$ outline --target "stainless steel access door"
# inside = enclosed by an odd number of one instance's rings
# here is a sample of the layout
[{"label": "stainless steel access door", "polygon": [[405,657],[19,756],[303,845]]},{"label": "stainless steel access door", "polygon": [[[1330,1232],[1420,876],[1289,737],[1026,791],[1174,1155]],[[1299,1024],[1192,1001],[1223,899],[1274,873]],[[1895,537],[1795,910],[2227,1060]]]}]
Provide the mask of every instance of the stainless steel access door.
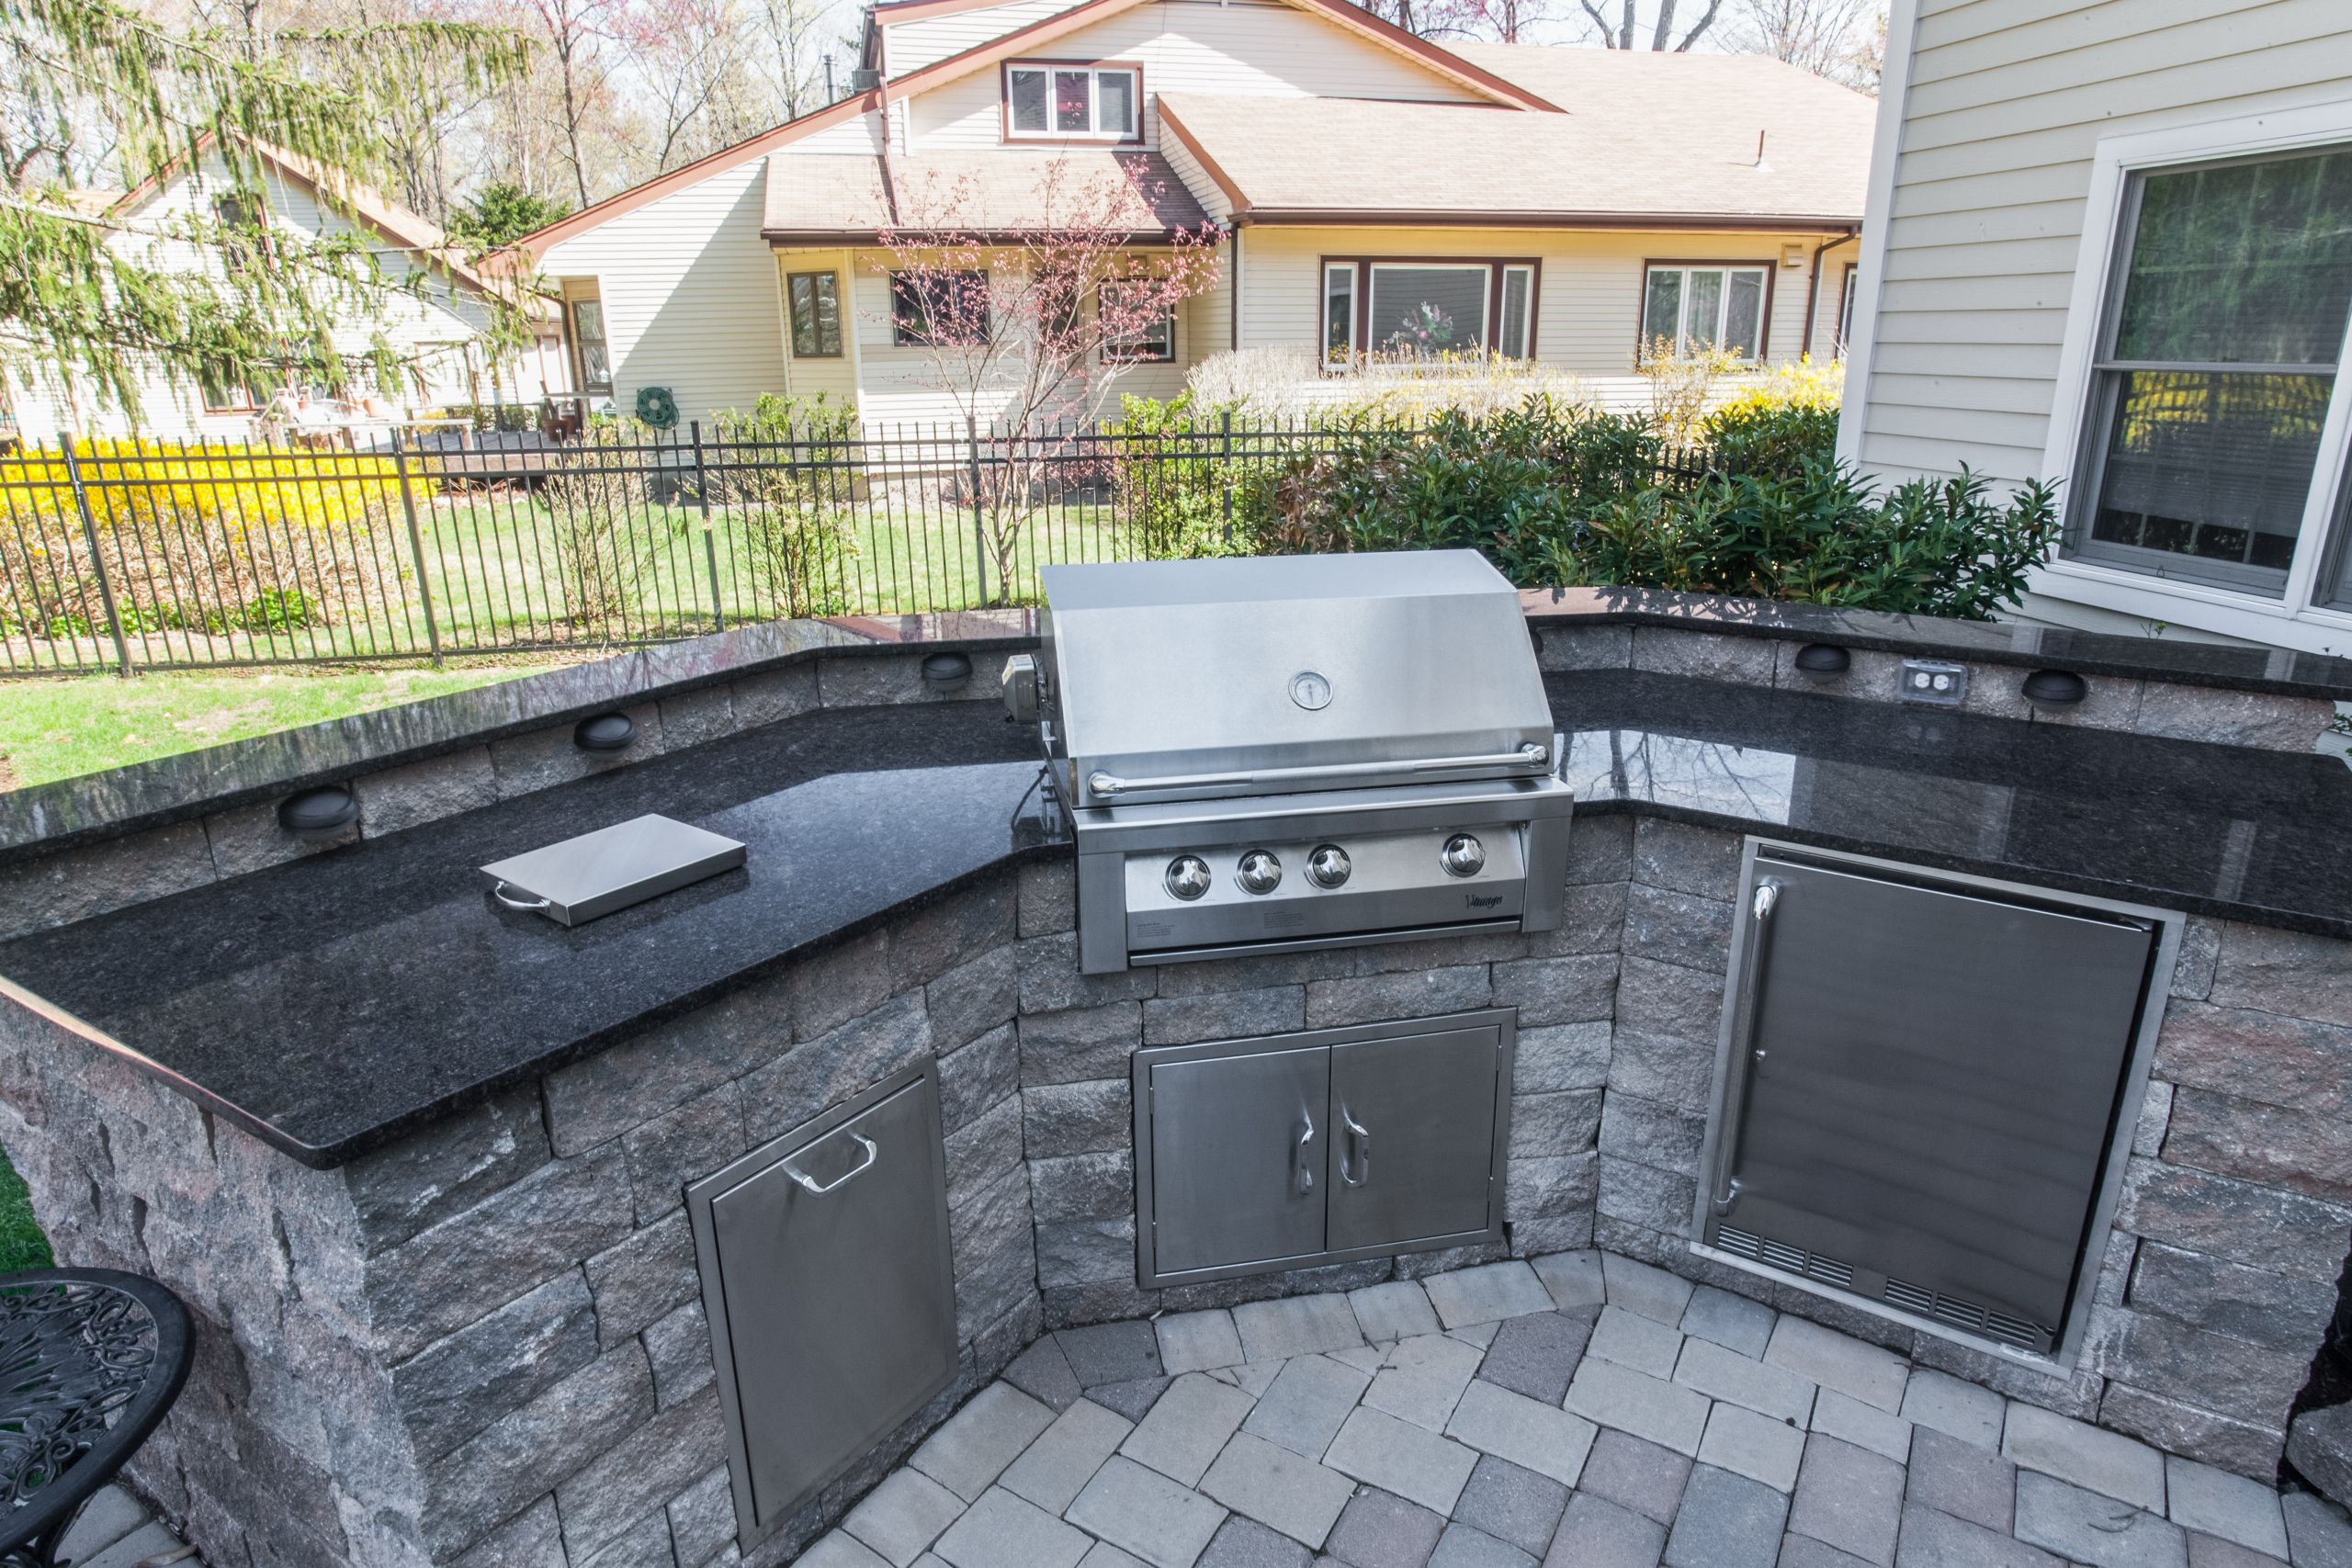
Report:
[{"label": "stainless steel access door", "polygon": [[738,1517],[746,1548],[944,1388],[958,1370],[935,1065],[924,1063],[696,1183],[688,1190],[730,1450]]},{"label": "stainless steel access door", "polygon": [[1327,1247],[1335,1252],[1380,1244],[1485,1233],[1499,1197],[1491,1176],[1500,1055],[1495,1028],[1338,1044],[1331,1049],[1329,1115],[1332,1146]]},{"label": "stainless steel access door", "polygon": [[2048,1352],[2063,1333],[2128,1074],[2155,939],[2154,923],[2098,910],[2019,901],[1922,874],[1915,882],[1758,852],[1747,886],[1716,1127],[1705,1241],[1729,1251],[1747,1251],[1821,1280],[1850,1269],[1852,1292],[2032,1351]]},{"label": "stainless steel access door", "polygon": [[1152,1170],[1158,1271],[1167,1275],[1239,1262],[1264,1263],[1320,1253],[1324,1246],[1329,1053],[1322,1047],[1211,1056],[1156,1063],[1148,1068],[1148,1103],[1154,1147],[1184,1151],[1182,1158],[1161,1158]]}]

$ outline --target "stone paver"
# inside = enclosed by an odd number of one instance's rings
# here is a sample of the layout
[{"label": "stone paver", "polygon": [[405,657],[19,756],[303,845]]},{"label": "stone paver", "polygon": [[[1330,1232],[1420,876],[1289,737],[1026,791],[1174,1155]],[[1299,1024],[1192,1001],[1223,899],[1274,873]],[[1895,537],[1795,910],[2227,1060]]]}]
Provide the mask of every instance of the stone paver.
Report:
[{"label": "stone paver", "polygon": [[1422,1568],[1440,1539],[1446,1525],[1444,1517],[1380,1489],[1362,1488],[1346,1507],[1325,1545],[1330,1556],[1359,1568]]},{"label": "stone paver", "polygon": [[966,1509],[963,1499],[917,1470],[900,1469],[888,1477],[849,1513],[842,1527],[896,1568],[909,1568]]},{"label": "stone paver", "polygon": [[1790,1498],[1758,1482],[1702,1464],[1695,1466],[1669,1532],[1663,1560],[1668,1568],[1771,1568],[1777,1560]]},{"label": "stone paver", "polygon": [[1909,1363],[1894,1353],[1804,1319],[1783,1314],[1776,1324],[1764,1360],[1824,1387],[1832,1388],[1889,1414],[1900,1414]]},{"label": "stone paver", "polygon": [[1120,1445],[1118,1452],[1189,1487],[1196,1484],[1249,1414],[1253,1402],[1241,1391],[1197,1372],[1179,1377]]},{"label": "stone paver", "polygon": [[1787,1524],[1792,1532],[1816,1540],[1884,1568],[1894,1563],[1905,1484],[1905,1468],[1886,1457],[1816,1433],[1809,1438]]},{"label": "stone paver", "polygon": [[2166,1456],[2166,1493],[2169,1518],[2185,1529],[2215,1537],[2276,1558],[2287,1558],[2290,1549],[2280,1500],[2274,1489],[2255,1481],[2176,1456]]},{"label": "stone paver", "polygon": [[1032,1504],[1000,1488],[990,1488],[950,1528],[938,1542],[935,1554],[954,1568],[1075,1568],[1093,1544],[1086,1534]]},{"label": "stone paver", "polygon": [[1080,1385],[1090,1389],[1099,1384],[1127,1382],[1164,1375],[1153,1323],[1138,1320],[1105,1324],[1059,1331],[1056,1337]]},{"label": "stone paver", "polygon": [[90,1496],[59,1545],[59,1557],[71,1563],[79,1563],[100,1553],[152,1520],[148,1509],[120,1485],[109,1484]]},{"label": "stone paver", "polygon": [[1535,1568],[1536,1559],[1515,1547],[1458,1520],[1447,1527],[1430,1562],[1430,1568]]},{"label": "stone paver", "polygon": [[1908,1460],[1914,1440],[1913,1424],[1864,1404],[1833,1389],[1822,1389],[1815,1395],[1810,1428],[1883,1454],[1902,1463]]},{"label": "stone paver", "polygon": [[1481,1458],[1454,1508],[1454,1517],[1540,1559],[1549,1548],[1570,1495],[1568,1487],[1549,1477],[1490,1455]]},{"label": "stone paver", "polygon": [[1227,1510],[1214,1502],[1125,1457],[1114,1455],[1088,1484],[1065,1516],[1069,1521],[1157,1568],[1191,1568],[1226,1517]]},{"label": "stone paver", "polygon": [[1244,1303],[1232,1310],[1247,1359],[1253,1362],[1284,1359],[1300,1355],[1352,1348],[1365,1341],[1347,1296],[1338,1294],[1317,1294]]},{"label": "stone paver", "polygon": [[1713,1398],[1727,1401],[1802,1427],[1808,1424],[1816,1393],[1815,1383],[1798,1373],[1747,1357],[1707,1340],[1688,1340],[1671,1374],[1674,1381]]},{"label": "stone paver", "polygon": [[1447,1427],[1447,1435],[1465,1444],[1572,1486],[1577,1481],[1598,1429],[1590,1421],[1480,1380],[1473,1382],[1464,1393]]},{"label": "stone paver", "polygon": [[1672,1325],[1678,1326],[1694,1291],[1691,1283],[1668,1271],[1611,1252],[1601,1256],[1607,1303]]},{"label": "stone paver", "polygon": [[1231,1313],[1219,1309],[1164,1315],[1155,1322],[1162,1371],[1170,1375],[1239,1365],[1245,1359]]},{"label": "stone paver", "polygon": [[1595,1323],[1589,1312],[1571,1314],[1555,1311],[1515,1317],[1501,1323],[1477,1373],[1482,1379],[1555,1405],[1559,1404],[1585,1350]]},{"label": "stone paver", "polygon": [[1908,1499],[2007,1535],[2014,1524],[2015,1466],[1996,1453],[1931,1428],[1914,1433],[1908,1476]]},{"label": "stone paver", "polygon": [[1253,1520],[1236,1514],[1226,1520],[1199,1561],[1195,1568],[1307,1568],[1314,1559],[1311,1551]]},{"label": "stone paver", "polygon": [[1255,1437],[1281,1446],[1308,1459],[1319,1459],[1373,1381],[1368,1374],[1323,1355],[1300,1357],[1288,1361],[1246,1418],[1241,1428]]},{"label": "stone paver", "polygon": [[1323,1461],[1330,1468],[1449,1517],[1477,1461],[1475,1451],[1427,1429],[1374,1409],[1359,1408],[1348,1420]]},{"label": "stone paver", "polygon": [[1086,1392],[1087,1397],[1131,1421],[1141,1421],[1173,1381],[1164,1376],[1115,1383],[1096,1385]]},{"label": "stone paver", "polygon": [[1443,1326],[1449,1330],[1554,1309],[1555,1303],[1532,1268],[1525,1262],[1515,1260],[1477,1266],[1432,1277],[1421,1282]]},{"label": "stone paver", "polygon": [[909,1463],[967,1503],[975,1502],[1025,1448],[1056,1420],[1055,1413],[1046,1405],[1000,1381],[980,1391],[916,1450]]},{"label": "stone paver", "polygon": [[1588,1354],[1613,1361],[1660,1379],[1671,1378],[1682,1348],[1682,1337],[1678,1328],[1612,1304],[1603,1308],[1586,1349]]},{"label": "stone paver", "polygon": [[[88,1559],[76,1561],[73,1568],[131,1568],[152,1558],[170,1558],[183,1548],[178,1537],[161,1521],[152,1520],[141,1525]],[[867,1568],[881,1562],[852,1539],[836,1533],[824,1539],[842,1541],[845,1550],[856,1552],[857,1559],[840,1558],[841,1568]],[[173,1568],[195,1568],[196,1558],[177,1559]]]},{"label": "stone paver", "polygon": [[1547,1568],[1655,1568],[1666,1542],[1666,1527],[1650,1517],[1581,1489],[1571,1496],[1545,1561]]},{"label": "stone paver", "polygon": [[1064,1410],[1081,1395],[1081,1388],[1057,1338],[1049,1335],[1034,1342],[1010,1363],[1003,1375],[1004,1381],[1057,1411]]},{"label": "stone paver", "polygon": [[1244,1433],[1231,1440],[1203,1479],[1200,1490],[1212,1499],[1313,1550],[1321,1546],[1355,1491],[1349,1478],[1280,1446]]},{"label": "stone paver", "polygon": [[1864,1560],[1807,1537],[1791,1533],[1784,1536],[1777,1568],[1871,1568]]},{"label": "stone paver", "polygon": [[1713,1287],[1700,1286],[1694,1290],[1679,1325],[1685,1335],[1716,1343],[1750,1358],[1760,1359],[1765,1352],[1777,1314],[1770,1306]]},{"label": "stone paver", "polygon": [[2028,1470],[2018,1477],[2016,1532],[2018,1539],[2093,1568],[2188,1568],[2187,1543],[2179,1527],[2120,1500]]},{"label": "stone paver", "polygon": [[2000,1394],[1933,1369],[1914,1369],[1905,1390],[1901,1415],[1910,1422],[1988,1449],[2000,1447],[2006,1403]]},{"label": "stone paver", "polygon": [[1616,1427],[1687,1455],[1696,1455],[1711,1402],[1696,1391],[1589,1356],[1572,1381],[1565,1404],[1568,1410],[1602,1426]]},{"label": "stone paver", "polygon": [[2352,1527],[2342,1511],[2311,1492],[2289,1493],[2281,1501],[2290,1544],[2290,1559],[2299,1568],[2352,1568]]},{"label": "stone paver", "polygon": [[1482,1350],[1446,1335],[1432,1335],[1400,1340],[1390,1351],[1386,1364],[1374,1379],[1364,1396],[1364,1404],[1433,1431],[1442,1431],[1461,1396],[1482,1363]]},{"label": "stone paver", "polygon": [[1577,1486],[1580,1492],[1607,1499],[1663,1525],[1672,1520],[1692,1466],[1692,1459],[1624,1432],[1604,1428],[1597,1438]]},{"label": "stone paver", "polygon": [[1756,1480],[1785,1493],[1794,1488],[1807,1439],[1802,1429],[1730,1403],[1718,1403],[1711,1411],[1698,1456],[1700,1461]]},{"label": "stone paver", "polygon": [[1005,1489],[1057,1515],[1065,1511],[1088,1482],[1134,1429],[1133,1422],[1083,1398],[1062,1414],[1003,1473],[999,1482]]},{"label": "stone paver", "polygon": [[1587,1250],[1547,1255],[1532,1260],[1532,1265],[1561,1311],[1574,1311],[1602,1305],[1606,1300],[1605,1280],[1599,1251]]},{"label": "stone paver", "polygon": [[1922,1506],[1911,1505],[1905,1509],[1894,1568],[2065,1568],[2062,1561],[2004,1532],[1996,1532]]},{"label": "stone paver", "polygon": [[1349,1292],[1349,1299],[1365,1339],[1378,1343],[1440,1332],[1442,1327],[1427,1294],[1418,1281],[1397,1280]]},{"label": "stone paver", "polygon": [[2188,1533],[2189,1568],[2279,1568],[2285,1560],[2253,1551],[2235,1543],[2192,1531]]},{"label": "stone paver", "polygon": [[2003,1457],[2024,1469],[2039,1472],[2161,1516],[2165,1508],[2164,1457],[2160,1452],[2134,1439],[2014,1401],[2009,1406],[2001,1450]]}]

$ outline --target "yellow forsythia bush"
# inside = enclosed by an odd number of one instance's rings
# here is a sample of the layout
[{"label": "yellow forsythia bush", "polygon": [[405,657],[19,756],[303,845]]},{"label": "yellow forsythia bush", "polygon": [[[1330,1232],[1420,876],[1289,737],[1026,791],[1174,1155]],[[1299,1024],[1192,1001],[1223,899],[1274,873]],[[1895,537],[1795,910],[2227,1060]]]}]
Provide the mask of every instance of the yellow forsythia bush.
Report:
[{"label": "yellow forsythia bush", "polygon": [[1836,412],[1841,405],[1846,365],[1842,359],[1817,360],[1808,355],[1796,361],[1778,363],[1747,378],[1739,391],[1713,409],[1714,414],[1741,414],[1792,409]]},{"label": "yellow forsythia bush", "polygon": [[[74,444],[94,521],[102,528],[166,520],[216,519],[235,531],[278,525],[330,526],[365,521],[398,507],[400,494],[396,466],[389,456],[365,453],[178,443],[141,438],[84,439]],[[64,457],[55,450],[38,449],[0,456],[0,491],[11,513],[58,512],[77,521]],[[431,487],[428,479],[413,479],[420,496]]]}]

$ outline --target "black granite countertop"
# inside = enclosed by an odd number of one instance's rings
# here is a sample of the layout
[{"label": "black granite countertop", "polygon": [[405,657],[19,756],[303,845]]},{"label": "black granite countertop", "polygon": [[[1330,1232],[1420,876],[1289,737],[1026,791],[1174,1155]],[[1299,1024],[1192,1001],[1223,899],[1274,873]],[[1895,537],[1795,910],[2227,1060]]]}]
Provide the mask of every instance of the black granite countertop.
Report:
[{"label": "black granite countertop", "polygon": [[[987,703],[817,713],[413,829],[0,945],[0,976],[17,999],[63,1016],[103,1046],[128,1051],[196,1099],[309,1163],[329,1166],[657,1021],[699,1006],[782,963],[1026,857],[1068,853],[1043,821],[1026,738]],[[1649,812],[1815,844],[2352,939],[2352,772],[2340,761],[1614,671],[1547,676],[1582,812]],[[746,868],[576,930],[499,908],[481,888],[480,863],[654,809],[748,841]]]}]

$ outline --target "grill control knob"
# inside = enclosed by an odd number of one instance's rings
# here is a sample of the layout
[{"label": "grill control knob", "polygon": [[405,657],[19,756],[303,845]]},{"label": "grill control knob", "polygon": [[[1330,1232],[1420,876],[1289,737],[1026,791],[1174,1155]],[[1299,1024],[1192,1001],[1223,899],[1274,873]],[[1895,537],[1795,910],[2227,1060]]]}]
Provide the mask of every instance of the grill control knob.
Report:
[{"label": "grill control knob", "polygon": [[1328,889],[1337,888],[1347,881],[1351,872],[1351,862],[1345,851],[1337,845],[1324,843],[1310,852],[1307,870],[1310,880],[1318,886]]},{"label": "grill control knob", "polygon": [[1164,886],[1172,897],[1184,901],[1196,900],[1204,895],[1211,886],[1212,873],[1207,863],[1197,855],[1179,855],[1169,863],[1164,877]]},{"label": "grill control knob", "polygon": [[1237,870],[1237,881],[1243,890],[1253,895],[1264,895],[1278,887],[1282,878],[1282,867],[1279,859],[1271,852],[1255,849],[1240,857]]},{"label": "grill control knob", "polygon": [[1477,874],[1487,862],[1482,843],[1474,836],[1464,833],[1454,835],[1446,841],[1441,852],[1441,863],[1449,874],[1458,877],[1469,877]]}]

